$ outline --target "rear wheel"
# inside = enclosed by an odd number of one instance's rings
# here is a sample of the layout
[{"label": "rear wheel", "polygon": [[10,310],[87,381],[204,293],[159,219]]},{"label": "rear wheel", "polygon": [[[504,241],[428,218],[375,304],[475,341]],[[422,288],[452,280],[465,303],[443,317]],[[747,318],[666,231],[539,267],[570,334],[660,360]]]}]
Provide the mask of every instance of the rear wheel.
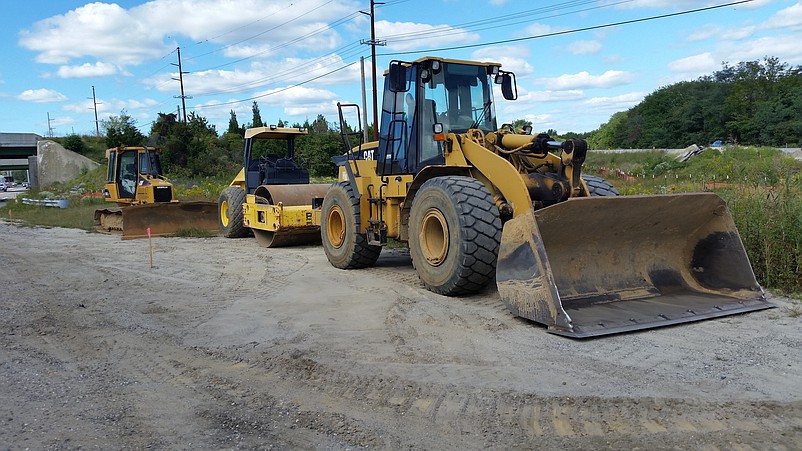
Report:
[{"label": "rear wheel", "polygon": [[409,244],[413,265],[426,288],[436,293],[449,296],[472,293],[481,290],[494,276],[501,235],[501,221],[492,196],[481,182],[473,178],[458,176],[446,176],[432,179],[424,183],[414,198],[411,210]]},{"label": "rear wheel", "polygon": [[243,204],[246,199],[245,192],[240,187],[234,186],[229,186],[221,192],[218,202],[218,216],[220,229],[224,237],[233,238],[238,238],[248,236],[250,230],[244,226],[243,217]]},{"label": "rear wheel", "polygon": [[374,265],[379,256],[381,251],[381,246],[369,245],[365,234],[359,233],[360,217],[359,201],[355,196],[349,183],[341,182],[333,185],[328,189],[323,201],[321,213],[321,238],[324,250],[328,259],[333,266],[342,269],[351,269],[368,267]]},{"label": "rear wheel", "polygon": [[601,177],[590,175],[581,175],[586,184],[590,194],[590,196],[618,196],[619,194],[617,190],[611,184]]}]

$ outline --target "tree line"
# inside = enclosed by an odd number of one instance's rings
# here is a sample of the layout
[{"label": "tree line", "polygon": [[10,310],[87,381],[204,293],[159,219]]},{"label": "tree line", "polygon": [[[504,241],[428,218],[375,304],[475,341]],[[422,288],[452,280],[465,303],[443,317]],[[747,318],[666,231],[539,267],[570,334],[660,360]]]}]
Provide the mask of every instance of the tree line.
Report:
[{"label": "tree line", "polygon": [[675,148],[695,144],[704,145],[720,140],[737,144],[798,147],[802,141],[802,118],[799,113],[802,109],[802,66],[791,66],[774,57],[767,57],[760,61],[741,62],[733,66],[725,62],[720,70],[692,81],[684,81],[660,88],[644,98],[642,102],[626,111],[614,114],[609,121],[589,134],[588,139],[592,148]]},{"label": "tree line", "polygon": [[[101,122],[104,136],[100,139],[70,135],[60,140],[64,148],[101,160],[106,148],[147,145],[161,148],[162,154],[162,163],[165,173],[174,177],[232,177],[243,167],[244,137],[245,129],[267,125],[262,119],[258,104],[254,100],[252,108],[253,116],[251,121],[240,125],[235,112],[231,109],[228,127],[222,134],[204,117],[194,112],[188,114],[186,122],[180,120],[176,113],[159,113],[147,136],[137,127],[137,121],[124,111]],[[331,157],[343,154],[343,146],[338,127],[328,122],[320,113],[314,120],[290,124],[279,119],[275,125],[282,127],[305,128],[309,134],[295,139],[295,156],[310,170],[310,175],[319,177],[336,176],[337,171]],[[254,156],[284,155],[286,151],[285,141],[258,141],[254,147]]]},{"label": "tree line", "polygon": [[[598,129],[587,133],[562,133],[559,138],[587,138],[591,148],[680,148],[694,143],[703,145],[719,140],[740,144],[799,147],[802,140],[802,66],[791,66],[772,56],[759,61],[741,62],[734,66],[724,63],[722,69],[713,74],[663,87],[648,95],[642,102],[626,111],[616,113]],[[188,115],[186,122],[179,120],[177,113],[159,113],[147,136],[140,132],[135,120],[124,112],[101,122],[105,136],[99,139],[71,135],[61,140],[66,148],[84,154],[94,148],[96,160],[102,159],[106,148],[128,145],[159,146],[163,152],[163,164],[167,175],[183,177],[232,176],[242,167],[244,141],[243,136],[246,128],[265,126],[258,105],[254,100],[251,121],[241,126],[234,111],[230,111],[229,127],[221,134],[205,117],[193,112]],[[296,139],[296,156],[302,160],[313,176],[336,176],[336,169],[330,157],[344,153],[338,127],[326,121],[324,115],[319,115],[312,121],[289,124],[279,119],[276,125],[306,128],[310,134]],[[284,154],[283,142],[259,142],[254,149],[257,155]],[[532,123],[518,119],[514,123],[517,128]],[[548,134],[557,137],[557,131],[549,129]]]}]

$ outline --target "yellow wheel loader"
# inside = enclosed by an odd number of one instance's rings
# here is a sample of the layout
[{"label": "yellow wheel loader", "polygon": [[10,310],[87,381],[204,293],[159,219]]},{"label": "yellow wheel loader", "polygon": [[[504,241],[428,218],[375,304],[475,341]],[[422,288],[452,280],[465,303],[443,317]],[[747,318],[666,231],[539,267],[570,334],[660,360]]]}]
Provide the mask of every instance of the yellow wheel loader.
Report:
[{"label": "yellow wheel loader", "polygon": [[[501,70],[500,64],[427,57],[411,62],[393,61],[385,75],[379,142],[361,143],[361,133],[351,133],[343,112],[358,105],[338,105],[344,154],[334,159],[339,168],[339,181],[327,188],[284,184],[275,194],[261,163],[250,158],[248,137],[257,138],[268,130],[253,130],[246,134],[245,167],[220,199],[221,225],[226,236],[244,234],[247,226],[268,245],[280,237],[319,229],[323,250],[332,265],[343,270],[373,266],[390,238],[408,244],[414,269],[427,289],[449,297],[477,292],[495,279],[502,302],[514,314],[545,325],[550,333],[582,338],[683,323],[773,307],[756,280],[732,218],[723,199],[712,193],[642,196],[622,196],[604,179],[581,174],[588,146],[584,140],[557,141],[544,134],[517,133],[510,125],[497,126],[493,93],[497,88],[508,101],[518,98],[514,73]],[[294,189],[298,200],[288,201]]]},{"label": "yellow wheel loader", "polygon": [[[313,222],[313,199],[322,198],[329,186],[325,184],[309,184],[309,171],[299,165],[295,155],[295,138],[308,134],[305,129],[266,126],[248,129],[245,134],[244,164],[243,168],[228,187],[221,193],[218,202],[219,227],[224,237],[236,238],[254,235],[258,243],[265,247],[275,247],[320,242],[319,222]],[[254,148],[265,143],[284,145],[283,155],[257,155]]]},{"label": "yellow wheel loader", "polygon": [[[411,62],[393,61],[386,72],[379,141],[362,144],[339,159],[339,181],[325,193],[319,216],[323,248],[331,264],[339,268],[358,268],[374,265],[389,238],[407,242],[415,270],[428,290],[448,296],[477,292],[495,279],[501,298],[512,313],[548,326],[548,332],[573,337],[590,337],[706,319],[772,307],[755,278],[736,227],[724,201],[714,193],[619,197],[610,183],[581,173],[588,146],[584,140],[555,141],[549,136],[516,133],[509,124],[497,127],[493,93],[496,85],[506,100],[517,99],[515,76],[495,64],[428,57]],[[347,130],[342,109],[340,105],[340,130]]]},{"label": "yellow wheel loader", "polygon": [[215,204],[211,202],[180,202],[175,198],[172,185],[162,174],[158,148],[142,147],[119,147],[106,150],[108,164],[106,181],[103,193],[106,201],[116,203],[117,207],[96,209],[94,216],[95,224],[99,231],[113,233],[121,233],[123,239],[145,238],[149,228],[152,236],[172,235],[182,230],[197,229],[208,231],[217,231],[217,224]]}]

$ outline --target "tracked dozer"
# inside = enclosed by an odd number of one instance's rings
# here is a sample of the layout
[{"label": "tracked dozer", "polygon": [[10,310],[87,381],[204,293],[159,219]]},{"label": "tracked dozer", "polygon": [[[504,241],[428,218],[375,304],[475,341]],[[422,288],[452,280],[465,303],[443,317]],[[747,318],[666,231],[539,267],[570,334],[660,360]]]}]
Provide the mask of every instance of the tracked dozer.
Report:
[{"label": "tracked dozer", "polygon": [[220,195],[218,203],[219,228],[225,237],[238,238],[253,234],[260,245],[266,247],[275,247],[315,243],[320,241],[319,222],[313,222],[314,199],[321,199],[328,188],[329,184],[310,184],[309,173],[295,153],[295,139],[308,134],[305,129],[267,126],[247,129],[244,136],[244,166],[231,183]]},{"label": "tracked dozer", "polygon": [[96,209],[94,216],[96,228],[102,232],[121,234],[123,239],[131,239],[147,237],[147,232],[149,228],[152,236],[161,236],[172,235],[182,230],[193,230],[217,231],[216,205],[211,202],[179,202],[175,197],[172,184],[163,176],[160,161],[158,148],[143,146],[139,147],[119,147],[106,150],[108,164],[107,179],[104,188],[105,201],[114,203],[118,206]]}]

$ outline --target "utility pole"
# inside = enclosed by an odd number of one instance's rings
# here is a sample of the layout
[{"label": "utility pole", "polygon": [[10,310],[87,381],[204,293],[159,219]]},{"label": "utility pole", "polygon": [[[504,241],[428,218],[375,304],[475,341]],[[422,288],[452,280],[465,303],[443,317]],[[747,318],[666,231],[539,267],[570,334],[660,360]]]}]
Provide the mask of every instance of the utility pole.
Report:
[{"label": "utility pole", "polygon": [[92,96],[94,111],[94,115],[95,119],[94,121],[96,125],[96,136],[98,137],[100,136],[99,129],[99,124],[97,112],[97,107],[98,103],[96,100],[95,88],[93,84],[92,89],[93,96]]},{"label": "utility pole", "polygon": [[373,129],[374,140],[378,140],[378,111],[377,88],[376,50],[375,50],[376,46],[385,46],[387,40],[377,41],[375,37],[375,10],[374,6],[377,4],[385,4],[382,2],[377,2],[371,0],[370,9],[370,14],[361,11],[359,12],[370,16],[371,24],[371,38],[369,41],[363,40],[360,41],[361,44],[366,44],[371,46],[372,72],[373,104]]},{"label": "utility pole", "polygon": [[360,57],[361,71],[362,110],[362,118],[364,126],[363,131],[363,139],[366,143],[369,140],[368,135],[367,112],[366,87],[365,89],[365,72],[364,57]]},{"label": "utility pole", "polygon": [[52,120],[49,114],[49,112],[47,112],[48,128],[48,137],[52,138],[53,136],[53,129],[51,125],[51,121],[55,119],[53,118]]},{"label": "utility pole", "polygon": [[180,82],[180,88],[181,96],[173,96],[176,98],[180,98],[182,103],[183,113],[183,120],[186,124],[187,119],[186,110],[185,99],[193,97],[184,95],[183,73],[184,74],[188,72],[182,72],[180,49],[181,48],[177,46],[178,64],[172,63],[171,64],[178,67],[179,73],[179,78],[171,78]]}]

